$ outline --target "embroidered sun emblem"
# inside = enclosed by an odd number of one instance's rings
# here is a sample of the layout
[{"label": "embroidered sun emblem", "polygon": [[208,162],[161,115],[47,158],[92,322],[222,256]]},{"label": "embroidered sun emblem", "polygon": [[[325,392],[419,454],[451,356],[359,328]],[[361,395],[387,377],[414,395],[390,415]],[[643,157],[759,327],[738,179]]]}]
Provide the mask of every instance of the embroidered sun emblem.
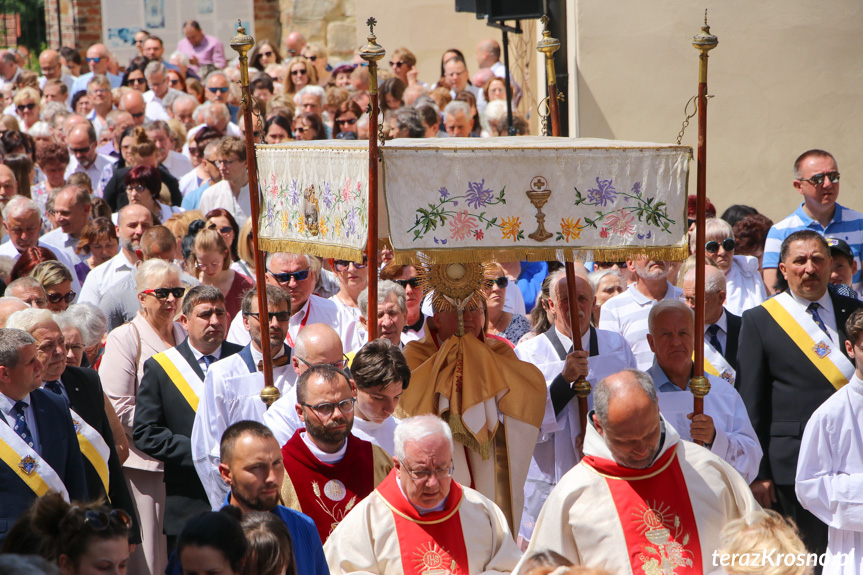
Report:
[{"label": "embroidered sun emblem", "polygon": [[456,569],[456,565],[453,559],[450,565],[445,564],[451,560],[448,552],[434,542],[430,542],[416,548],[413,553],[415,562],[418,568],[417,570],[423,575],[443,575],[448,572],[455,573]]},{"label": "embroidered sun emblem", "polygon": [[827,356],[831,353],[831,349],[825,342],[821,341],[812,348],[813,352],[821,359],[825,358]]},{"label": "embroidered sun emblem", "polygon": [[691,552],[685,547],[689,541],[689,535],[685,532],[680,519],[667,504],[654,502],[650,506],[645,502],[632,512],[634,522],[649,544],[643,546],[644,553],[639,553],[638,558],[641,562],[643,571],[648,575],[673,575],[677,567],[692,566]]},{"label": "embroidered sun emblem", "polygon": [[324,493],[328,499],[338,502],[345,498],[347,494],[346,486],[340,481],[335,479],[327,482],[324,486]]},{"label": "embroidered sun emblem", "polygon": [[39,465],[39,464],[32,456],[28,455],[19,462],[19,468],[28,476],[35,472]]}]

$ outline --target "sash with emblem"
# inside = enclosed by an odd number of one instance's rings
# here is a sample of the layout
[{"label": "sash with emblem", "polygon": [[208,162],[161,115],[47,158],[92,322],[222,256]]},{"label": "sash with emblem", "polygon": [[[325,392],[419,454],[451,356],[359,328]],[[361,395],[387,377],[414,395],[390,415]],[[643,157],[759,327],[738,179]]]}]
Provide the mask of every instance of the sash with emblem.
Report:
[{"label": "sash with emblem", "polygon": [[176,348],[171,348],[163,352],[157,354],[152,357],[163,369],[171,381],[193,410],[197,412],[199,399],[204,390],[204,383],[186,359],[179,352]]},{"label": "sash with emblem", "polygon": [[704,343],[704,371],[709,374],[721,378],[733,386],[736,378],[736,372],[727,361],[726,358],[715,349],[706,341]]},{"label": "sash with emblem", "polygon": [[397,470],[392,470],[374,492],[392,511],[401,556],[404,575],[435,575],[449,572],[455,575],[468,575],[469,571],[468,556],[459,511],[463,493],[461,486],[454,480],[443,509],[420,515],[403,494],[396,480]]},{"label": "sash with emblem", "polygon": [[108,497],[109,489],[109,475],[108,462],[110,454],[110,449],[100,434],[81,417],[74,410],[70,409],[70,413],[75,429],[80,450],[85,459],[93,466],[97,473],[103,486],[106,497]]},{"label": "sash with emblem", "polygon": [[621,524],[633,573],[649,573],[657,575],[703,574],[703,565],[698,531],[686,483],[677,456],[678,446],[674,446],[661,455],[652,466],[644,469],[635,469],[623,467],[610,460],[590,455],[583,457],[582,464],[605,478]]},{"label": "sash with emblem", "polygon": [[762,303],[763,307],[767,310],[780,327],[785,331],[800,350],[836,389],[843,387],[855,372],[855,367],[842,351],[844,342],[832,342],[814,321],[809,313],[794,301],[790,294],[784,292]]},{"label": "sash with emblem", "polygon": [[25,443],[21,438],[10,426],[0,421],[0,458],[39,498],[52,490],[61,494],[65,500],[69,501],[67,489],[55,470],[40,456],[38,452]]},{"label": "sash with emblem", "polygon": [[352,508],[374,490],[374,461],[372,444],[349,434],[347,447],[343,460],[332,464],[323,462],[313,455],[299,434],[306,430],[300,427],[282,449],[287,476],[284,483],[291,485],[287,490],[284,484],[282,492],[285,505],[308,515],[314,520],[322,542],[326,542],[330,534]]}]

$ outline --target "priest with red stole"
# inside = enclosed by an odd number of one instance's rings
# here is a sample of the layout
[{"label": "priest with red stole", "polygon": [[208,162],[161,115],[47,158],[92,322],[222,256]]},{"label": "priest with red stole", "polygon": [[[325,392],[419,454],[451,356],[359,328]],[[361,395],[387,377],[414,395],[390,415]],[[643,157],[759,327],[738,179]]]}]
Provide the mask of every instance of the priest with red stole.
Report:
[{"label": "priest with red stole", "polygon": [[351,434],[356,398],[355,386],[342,371],[328,364],[313,365],[299,377],[296,388],[297,398],[296,410],[303,425],[281,449],[286,471],[281,490],[282,499],[285,506],[310,516],[315,522],[322,542],[326,542],[331,533],[348,512],[374,490],[392,468],[391,458],[383,449]]},{"label": "priest with red stole", "polygon": [[555,551],[577,564],[608,570],[617,574],[655,573],[660,574],[693,575],[714,571],[713,553],[720,548],[720,532],[725,524],[760,508],[745,481],[729,464],[703,447],[681,440],[677,432],[660,414],[654,384],[649,374],[629,369],[604,378],[593,390],[595,412],[590,413],[584,445],[584,458],[560,480],[549,496],[539,515],[532,539],[524,557],[529,557],[539,550]]},{"label": "priest with red stole", "polygon": [[459,575],[469,575],[512,572],[521,556],[503,513],[495,503],[477,491],[456,482],[453,478],[453,438],[449,425],[433,414],[404,419],[395,432],[394,468],[373,493],[351,510],[331,535],[324,548],[331,574],[360,572],[383,575],[420,575],[432,573]]}]

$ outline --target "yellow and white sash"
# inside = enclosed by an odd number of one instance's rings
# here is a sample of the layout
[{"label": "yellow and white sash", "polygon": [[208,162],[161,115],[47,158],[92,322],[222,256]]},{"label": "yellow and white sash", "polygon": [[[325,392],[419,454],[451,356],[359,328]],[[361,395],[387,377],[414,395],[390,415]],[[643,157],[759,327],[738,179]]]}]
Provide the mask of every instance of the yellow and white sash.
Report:
[{"label": "yellow and white sash", "polygon": [[169,378],[194,411],[197,412],[199,400],[204,390],[204,383],[186,359],[179,352],[176,348],[171,348],[153,356],[153,357],[165,371]]},{"label": "yellow and white sash", "polygon": [[39,497],[43,496],[50,490],[60,493],[66,501],[70,501],[67,489],[55,470],[8,425],[4,422],[0,422],[0,459],[6,465]]},{"label": "yellow and white sash", "polygon": [[105,494],[109,494],[109,475],[108,462],[110,454],[110,449],[100,434],[81,417],[75,411],[70,408],[70,413],[76,432],[80,450],[82,454],[90,463],[95,469],[103,486]]},{"label": "yellow and white sash", "polygon": [[843,387],[855,372],[855,367],[842,352],[843,342],[831,342],[807,311],[795,302],[790,294],[784,292],[762,303],[762,305],[779,325],[812,363],[837,390]]},{"label": "yellow and white sash", "polygon": [[736,372],[730,365],[724,356],[715,349],[705,339],[704,344],[704,371],[709,374],[721,378],[733,386],[736,378]]}]

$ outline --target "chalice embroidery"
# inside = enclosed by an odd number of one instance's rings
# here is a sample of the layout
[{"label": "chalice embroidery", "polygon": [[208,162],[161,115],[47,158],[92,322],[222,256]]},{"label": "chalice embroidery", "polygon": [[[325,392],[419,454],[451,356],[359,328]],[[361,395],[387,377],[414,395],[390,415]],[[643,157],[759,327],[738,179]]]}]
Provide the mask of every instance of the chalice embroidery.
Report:
[{"label": "chalice embroidery", "polygon": [[552,192],[548,188],[547,180],[542,176],[537,176],[530,181],[530,189],[526,193],[532,205],[537,208],[536,218],[538,225],[537,230],[527,236],[535,241],[542,242],[551,238],[553,234],[547,231],[544,225],[546,216],[541,208],[546,204]]},{"label": "chalice embroidery", "polygon": [[651,506],[643,504],[633,511],[633,520],[639,530],[650,544],[642,547],[645,552],[638,555],[645,575],[675,575],[676,569],[693,566],[692,553],[686,548],[690,538],[681,524],[679,516],[675,515],[666,504],[654,502]]}]

